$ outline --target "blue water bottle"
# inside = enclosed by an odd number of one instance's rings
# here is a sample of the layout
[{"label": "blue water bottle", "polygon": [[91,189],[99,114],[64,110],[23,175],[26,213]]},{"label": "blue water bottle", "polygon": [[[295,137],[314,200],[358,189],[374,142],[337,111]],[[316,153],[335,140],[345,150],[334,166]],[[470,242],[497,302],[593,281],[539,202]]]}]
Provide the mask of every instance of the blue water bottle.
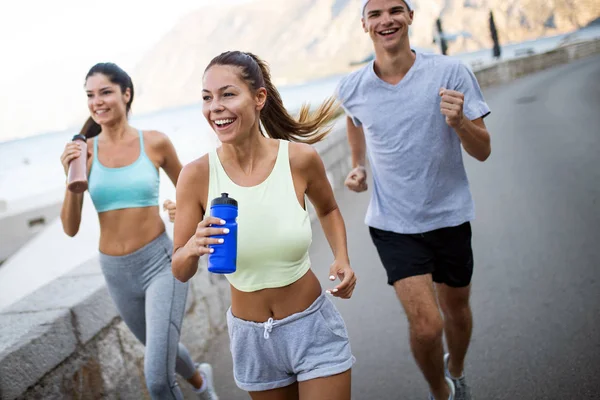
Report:
[{"label": "blue water bottle", "polygon": [[220,238],[224,239],[224,243],[220,244],[209,245],[209,247],[214,248],[214,252],[208,255],[208,270],[213,273],[224,274],[232,273],[236,271],[237,248],[237,224],[238,208],[237,201],[229,196],[228,193],[223,193],[220,197],[213,199],[211,203],[210,216],[225,220],[226,224],[217,226],[220,228],[228,228],[230,233],[213,236],[215,238]]}]

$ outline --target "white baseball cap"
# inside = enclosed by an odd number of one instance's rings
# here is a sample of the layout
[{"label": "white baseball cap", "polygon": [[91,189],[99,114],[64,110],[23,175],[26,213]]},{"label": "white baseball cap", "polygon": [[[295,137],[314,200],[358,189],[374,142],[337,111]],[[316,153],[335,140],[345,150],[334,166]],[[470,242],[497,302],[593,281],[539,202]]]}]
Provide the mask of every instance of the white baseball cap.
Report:
[{"label": "white baseball cap", "polygon": [[[362,0],[361,15],[364,14],[364,11],[367,4],[370,0]],[[409,11],[413,10],[412,1],[410,0],[403,0],[404,2],[407,6],[409,10]]]}]

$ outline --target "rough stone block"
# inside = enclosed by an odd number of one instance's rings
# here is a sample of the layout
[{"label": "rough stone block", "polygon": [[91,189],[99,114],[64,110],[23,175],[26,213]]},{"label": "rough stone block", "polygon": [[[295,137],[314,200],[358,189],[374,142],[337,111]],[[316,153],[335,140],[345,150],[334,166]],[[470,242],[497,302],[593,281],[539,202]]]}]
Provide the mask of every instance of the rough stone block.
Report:
[{"label": "rough stone block", "polygon": [[124,322],[120,321],[116,326],[121,346],[122,355],[129,373],[135,374],[142,378],[144,377],[143,363],[145,346],[140,342],[134,336]]},{"label": "rough stone block", "polygon": [[[105,391],[103,387],[102,376],[101,372],[103,367],[96,357],[83,357],[80,362],[77,369],[73,373],[62,372],[62,392],[65,394],[63,398],[82,399],[100,399],[105,397]],[[67,367],[66,365],[60,367]]]},{"label": "rough stone block", "polygon": [[192,354],[202,354],[206,348],[207,339],[211,336],[212,331],[211,322],[208,316],[208,310],[206,300],[202,299],[197,301],[191,312],[187,314],[182,326],[180,341],[185,344],[185,345]]},{"label": "rough stone block", "polygon": [[75,318],[75,323],[81,343],[86,343],[109,324],[110,322],[119,317],[117,310],[111,298],[105,285],[102,285],[95,290],[91,292],[72,308]]},{"label": "rough stone block", "polygon": [[68,309],[39,312],[33,312],[13,314],[0,314],[0,391],[3,400],[11,400],[16,398],[37,382],[46,374],[62,362],[76,351],[77,341],[71,321],[71,314]]},{"label": "rough stone block", "polygon": [[209,310],[209,314],[213,328],[213,332],[219,334],[227,329],[226,313],[231,304],[231,296],[230,287],[227,281],[223,280],[222,284],[218,284],[218,294],[213,302],[216,307],[211,306]]},{"label": "rough stone block", "polygon": [[149,395],[146,387],[144,373],[144,347],[135,337],[127,327],[124,322],[120,321],[115,327],[126,374],[122,378],[117,384],[115,391],[118,399],[149,399]]},{"label": "rough stone block", "polygon": [[14,304],[5,311],[10,313],[31,312],[67,308],[73,311],[75,318],[75,325],[79,340],[84,344],[109,324],[118,314],[105,285],[105,281],[103,275],[86,275],[80,276],[63,277],[55,280],[35,292],[21,301]]},{"label": "rough stone block", "polygon": [[222,326],[226,323],[226,309],[223,303],[220,299],[215,296],[215,297],[209,299],[205,299],[206,307],[206,317],[208,318],[211,329],[211,334],[216,334],[221,331]]},{"label": "rough stone block", "polygon": [[[194,294],[195,299],[207,298],[211,298],[216,295],[218,290],[215,283],[222,279],[226,279],[224,276],[216,274],[211,273],[206,270],[199,271],[196,275],[192,280],[192,286],[190,289]],[[186,312],[190,310],[186,310]]]},{"label": "rough stone block", "polygon": [[195,285],[194,279],[191,279],[188,284],[188,290],[185,307],[184,310],[184,315],[186,315],[189,311],[195,302],[195,297],[196,297],[194,289]]},{"label": "rough stone block", "polygon": [[[110,398],[109,393],[103,385],[101,373],[103,366],[98,356],[98,348],[95,341],[93,341],[82,347],[78,347],[77,352],[63,362],[57,367],[47,374],[23,395],[21,399],[52,399],[99,399]],[[105,331],[111,331],[109,326]],[[105,336],[101,334],[97,337]]]},{"label": "rough stone block", "polygon": [[110,329],[104,337],[98,340],[96,344],[98,361],[101,366],[101,374],[104,388],[109,393],[114,391],[118,388],[119,384],[127,374],[125,363],[121,350],[121,347],[118,333],[116,329]]}]

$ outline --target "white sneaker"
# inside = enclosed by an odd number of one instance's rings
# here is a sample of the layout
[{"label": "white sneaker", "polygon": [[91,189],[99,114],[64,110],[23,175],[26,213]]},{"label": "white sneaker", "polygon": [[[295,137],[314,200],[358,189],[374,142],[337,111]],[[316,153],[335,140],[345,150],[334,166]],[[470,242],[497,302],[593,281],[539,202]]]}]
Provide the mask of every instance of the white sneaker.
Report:
[{"label": "white sneaker", "polygon": [[[448,385],[450,390],[450,394],[448,400],[455,400],[455,386],[451,378],[445,377],[445,379]],[[435,400],[435,399],[431,393],[429,395],[429,400]]]},{"label": "white sneaker", "polygon": [[454,378],[450,373],[448,367],[450,354],[446,353],[444,357],[444,365],[446,377],[449,378],[453,381],[456,391],[455,400],[472,400],[471,390],[466,381],[464,374],[459,378]]},{"label": "white sneaker", "polygon": [[212,365],[206,363],[200,364],[195,364],[200,373],[206,385],[205,391],[201,392],[197,392],[198,398],[201,400],[219,400],[219,399],[214,388],[213,375]]}]

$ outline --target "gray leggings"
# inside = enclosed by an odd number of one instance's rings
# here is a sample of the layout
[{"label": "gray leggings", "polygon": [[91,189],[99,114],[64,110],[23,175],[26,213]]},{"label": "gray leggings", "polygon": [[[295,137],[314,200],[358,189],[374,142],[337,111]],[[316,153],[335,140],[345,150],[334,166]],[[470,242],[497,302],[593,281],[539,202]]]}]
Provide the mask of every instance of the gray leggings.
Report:
[{"label": "gray leggings", "polygon": [[139,250],[124,256],[112,256],[101,253],[99,259],[109,292],[123,320],[139,341],[145,345],[145,354],[144,367],[146,383],[152,399],[183,399],[182,393],[176,382],[175,371],[187,380],[194,375],[196,369],[187,349],[179,342],[180,332],[185,308],[188,286],[174,278],[171,271],[172,241],[164,233]]}]

